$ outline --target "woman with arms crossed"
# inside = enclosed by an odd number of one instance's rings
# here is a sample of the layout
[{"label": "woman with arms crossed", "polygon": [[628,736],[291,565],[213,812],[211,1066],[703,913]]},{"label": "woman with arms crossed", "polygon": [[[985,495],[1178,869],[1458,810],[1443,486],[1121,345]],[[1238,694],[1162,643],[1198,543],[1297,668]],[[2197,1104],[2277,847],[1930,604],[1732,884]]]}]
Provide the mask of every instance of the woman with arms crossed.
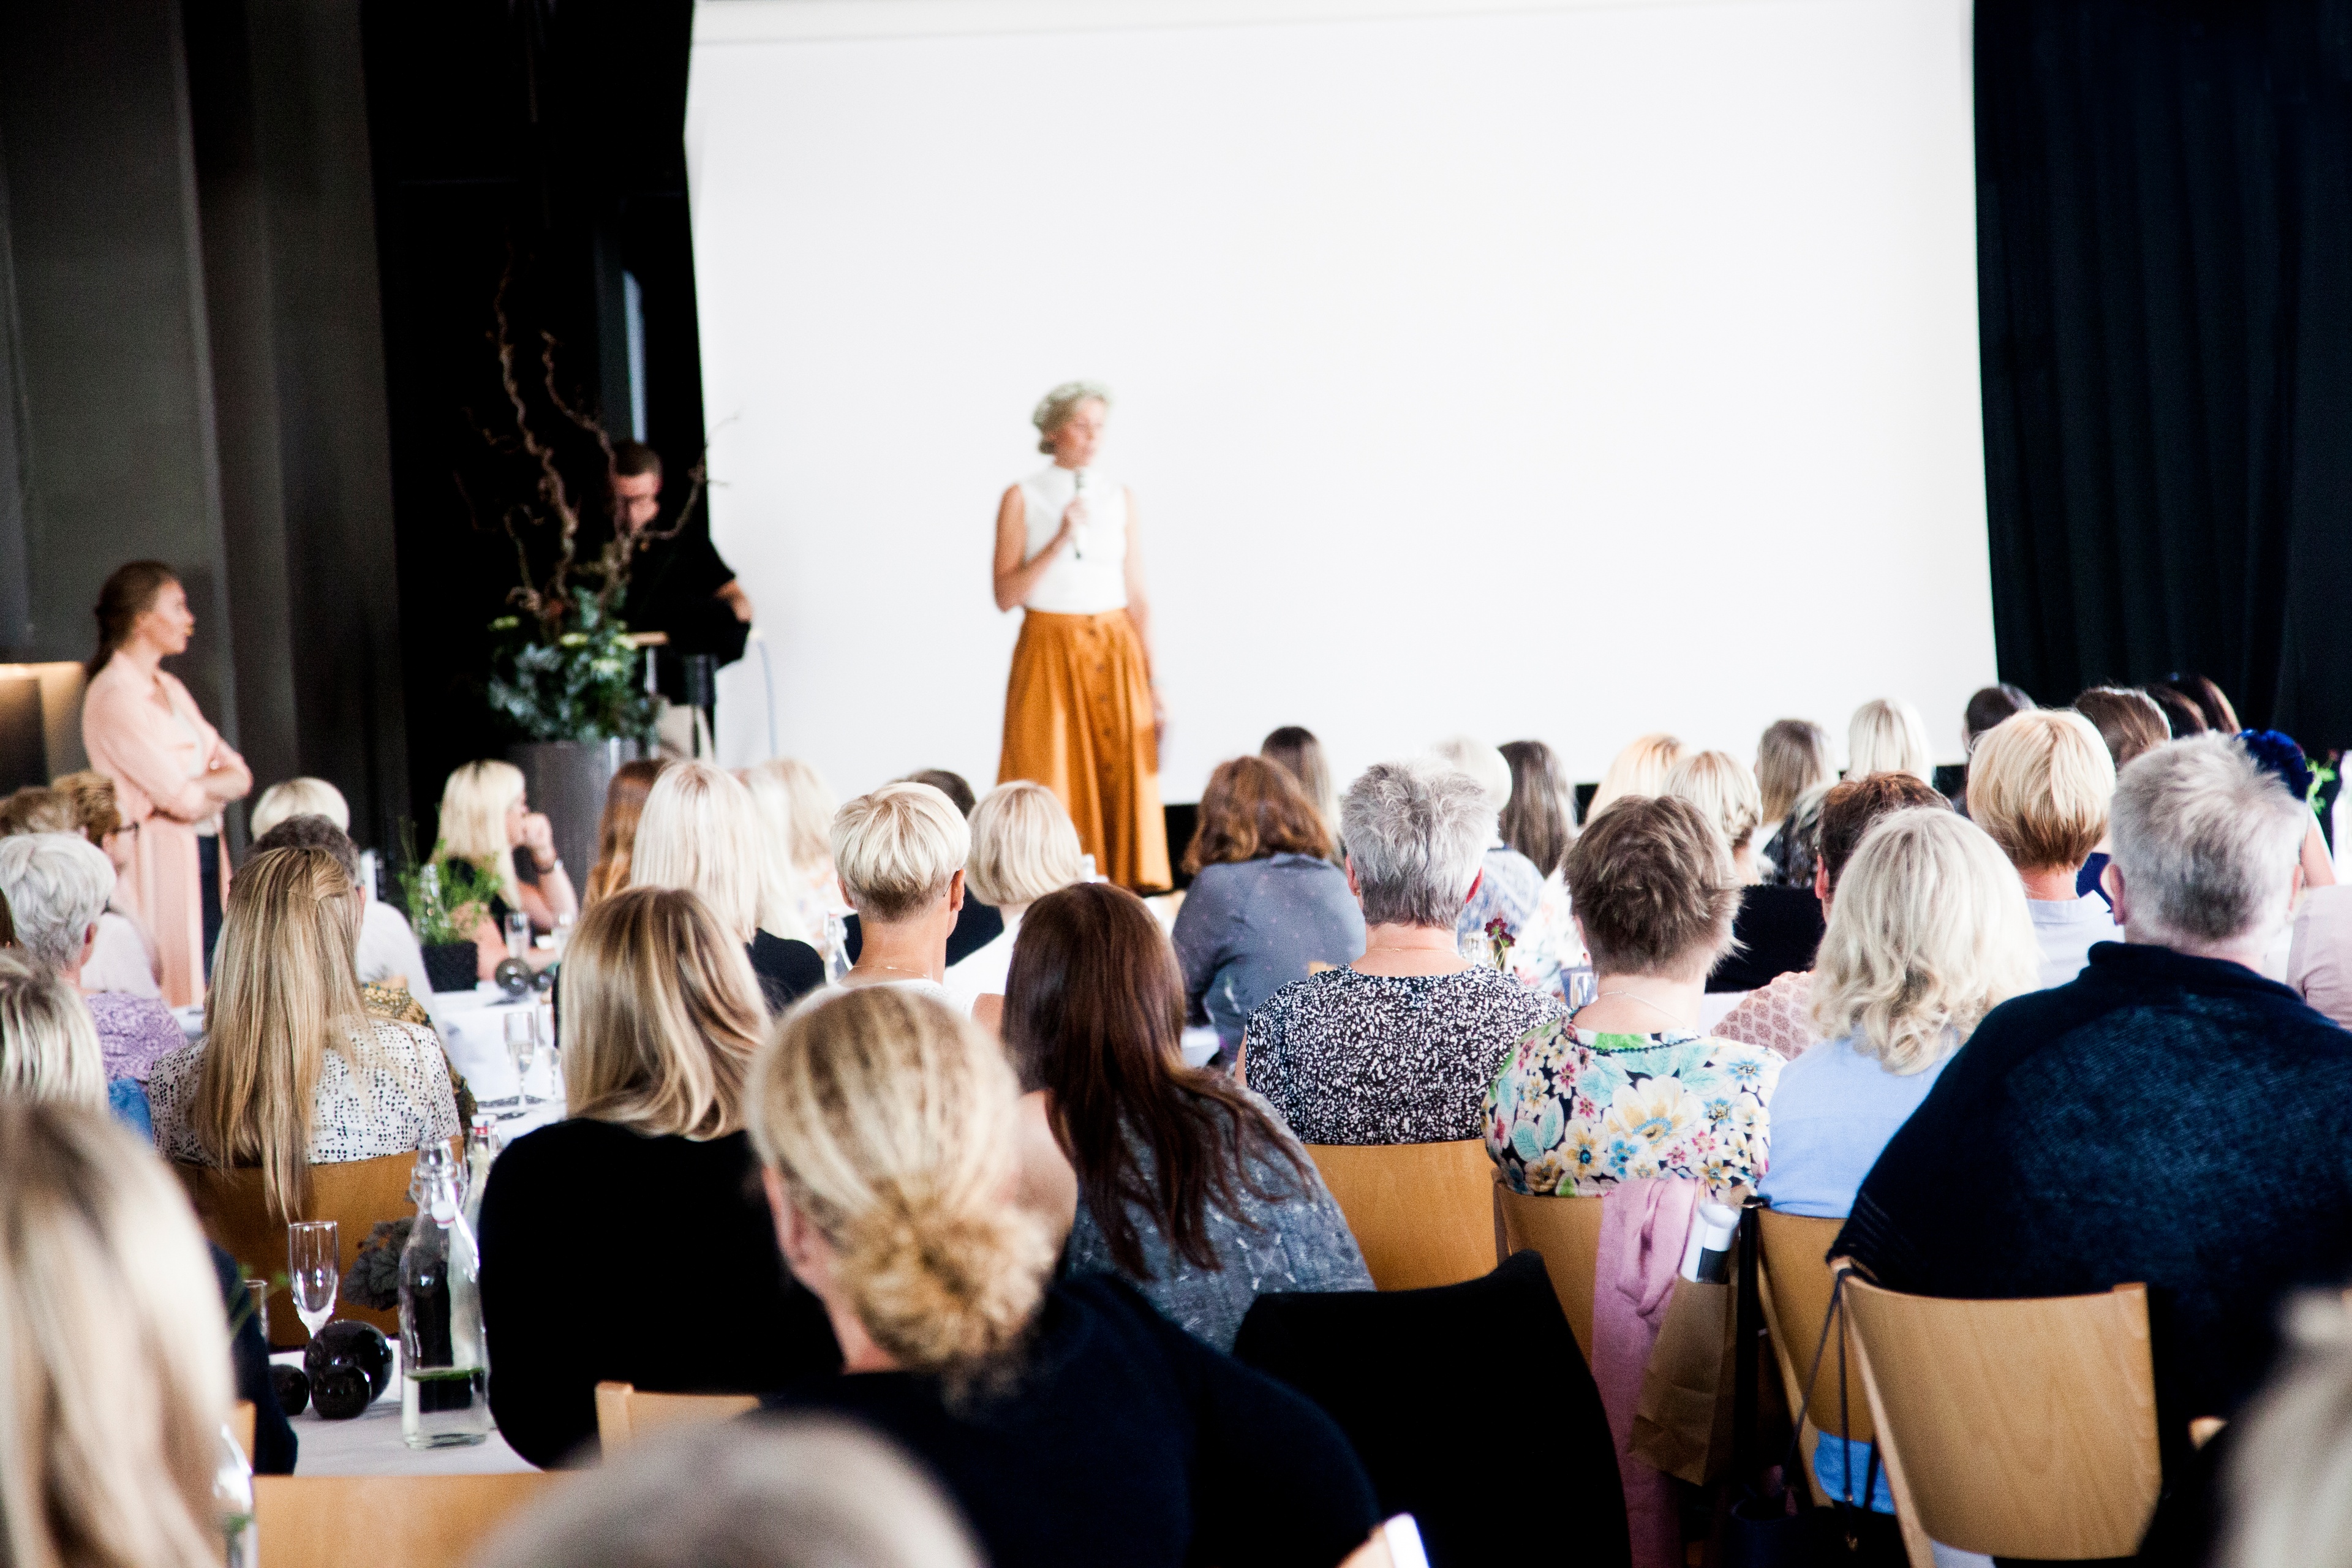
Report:
[{"label": "woman with arms crossed", "polygon": [[1049,393],[1032,416],[1053,465],[1005,490],[1000,509],[993,571],[995,599],[1000,610],[1026,612],[1011,668],[999,784],[1029,779],[1051,787],[1067,809],[1083,845],[1108,879],[1143,893],[1163,891],[1171,882],[1157,775],[1160,711],[1148,645],[1149,620],[1133,493],[1092,468],[1107,420],[1109,395],[1100,384],[1074,381]]}]

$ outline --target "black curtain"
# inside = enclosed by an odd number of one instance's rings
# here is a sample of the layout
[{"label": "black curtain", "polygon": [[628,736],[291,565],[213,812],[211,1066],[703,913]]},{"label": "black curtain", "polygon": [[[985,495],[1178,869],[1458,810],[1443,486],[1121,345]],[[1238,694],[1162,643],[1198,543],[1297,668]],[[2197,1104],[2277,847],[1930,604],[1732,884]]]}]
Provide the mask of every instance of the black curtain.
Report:
[{"label": "black curtain", "polygon": [[2045,702],[2066,702],[2084,686],[2198,669],[2223,684],[2247,723],[2276,725],[2317,749],[2352,746],[2352,669],[2344,626],[2352,616],[2352,0],[2238,0],[2223,5],[2096,0],[1978,0],[1975,23],[1980,325],[1992,582],[2000,671]]}]

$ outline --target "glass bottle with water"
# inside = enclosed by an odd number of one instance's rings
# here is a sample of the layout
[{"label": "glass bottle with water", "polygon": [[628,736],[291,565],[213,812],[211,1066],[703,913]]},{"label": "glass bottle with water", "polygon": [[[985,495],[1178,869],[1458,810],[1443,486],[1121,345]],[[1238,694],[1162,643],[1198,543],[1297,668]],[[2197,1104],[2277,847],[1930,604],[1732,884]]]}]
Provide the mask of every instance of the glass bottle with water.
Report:
[{"label": "glass bottle with water", "polygon": [[482,1444],[494,1427],[487,1398],[488,1355],[478,1290],[478,1253],[473,1230],[460,1208],[461,1170],[446,1143],[436,1140],[418,1152],[414,1189],[420,1207],[401,1260],[399,1300],[402,1348],[404,1441],[414,1449]]}]

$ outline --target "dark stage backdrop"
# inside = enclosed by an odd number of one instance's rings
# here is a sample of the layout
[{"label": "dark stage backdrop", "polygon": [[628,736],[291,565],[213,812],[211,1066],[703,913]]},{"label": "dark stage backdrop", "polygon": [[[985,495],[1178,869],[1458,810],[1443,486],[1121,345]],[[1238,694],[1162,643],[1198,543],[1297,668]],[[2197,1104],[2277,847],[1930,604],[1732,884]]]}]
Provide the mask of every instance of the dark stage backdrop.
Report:
[{"label": "dark stage backdrop", "polygon": [[2000,672],[2046,702],[2066,702],[2082,686],[2197,668],[2221,681],[2247,722],[2276,724],[2314,747],[2352,746],[2352,668],[2344,625],[2352,608],[2352,4],[2343,0],[2243,0],[2205,5],[2125,0],[1978,0],[1975,33],[1983,399],[1996,634]]}]

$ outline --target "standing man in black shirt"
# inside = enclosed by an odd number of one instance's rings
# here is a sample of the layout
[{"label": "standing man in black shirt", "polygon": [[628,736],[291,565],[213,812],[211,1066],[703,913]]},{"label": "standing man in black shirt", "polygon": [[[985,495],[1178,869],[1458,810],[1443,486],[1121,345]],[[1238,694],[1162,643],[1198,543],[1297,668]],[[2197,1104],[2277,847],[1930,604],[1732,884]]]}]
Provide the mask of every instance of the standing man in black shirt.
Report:
[{"label": "standing man in black shirt", "polygon": [[741,658],[754,612],[748,595],[709,540],[707,520],[682,519],[667,530],[656,527],[663,477],[660,457],[644,443],[624,440],[614,447],[614,513],[615,528],[630,544],[631,574],[620,614],[632,631],[666,633],[668,644],[656,652],[656,687],[666,705],[659,723],[663,754],[686,757],[696,752],[694,697],[701,699],[703,721],[710,722],[709,689],[690,691],[686,660],[696,655],[709,656],[715,669]]}]

